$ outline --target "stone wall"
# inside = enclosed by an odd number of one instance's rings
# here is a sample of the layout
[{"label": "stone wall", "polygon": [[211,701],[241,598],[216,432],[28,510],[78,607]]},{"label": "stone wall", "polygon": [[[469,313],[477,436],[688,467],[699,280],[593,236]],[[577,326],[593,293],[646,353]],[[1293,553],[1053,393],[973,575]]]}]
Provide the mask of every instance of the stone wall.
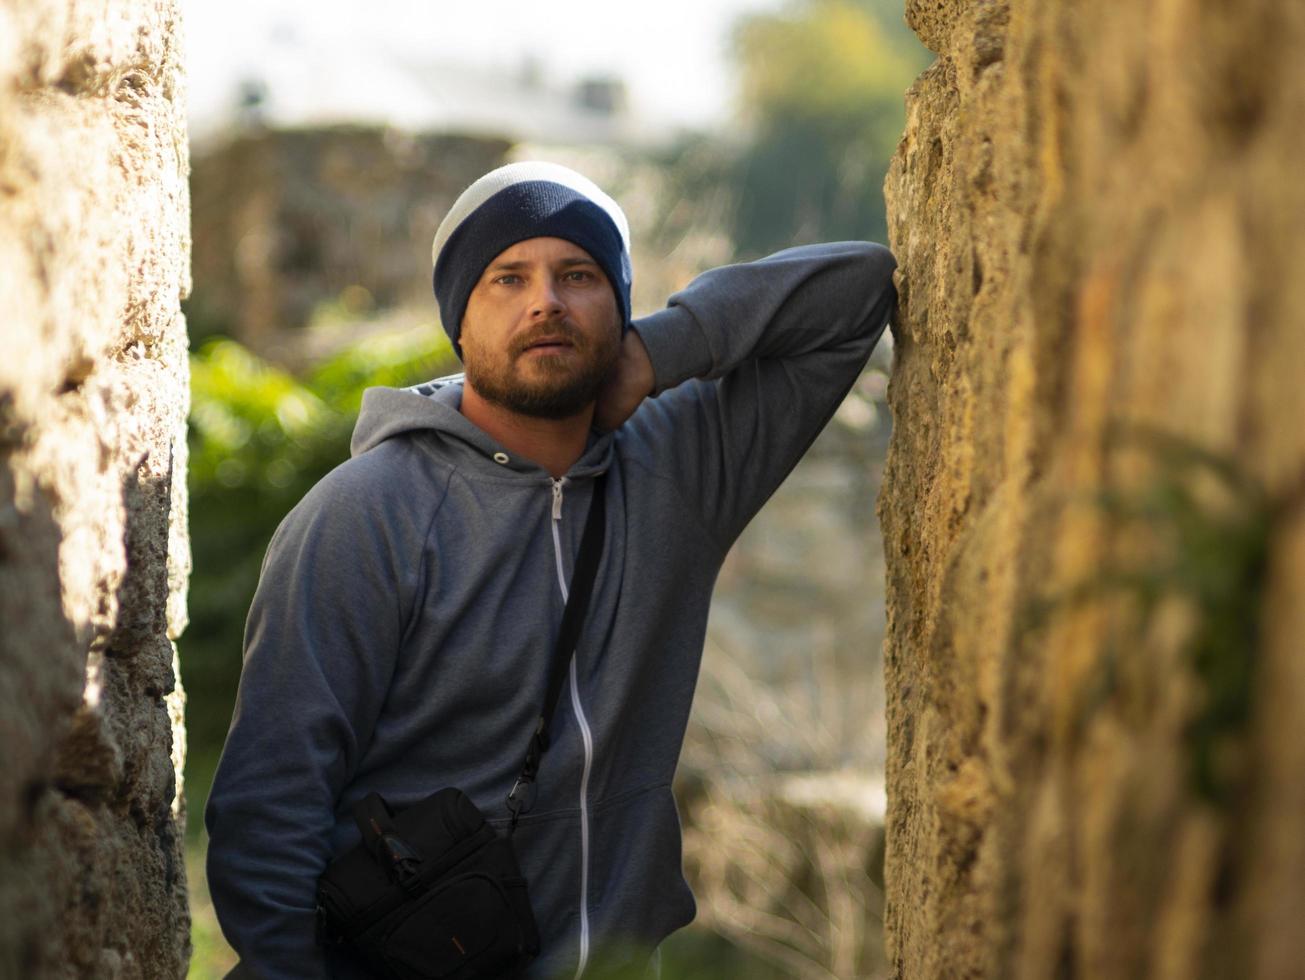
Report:
[{"label": "stone wall", "polygon": [[189,287],[187,160],[177,6],[172,0],[142,0],[110,5],[63,0],[0,2],[0,490],[0,899],[0,976],[18,978],[183,977],[190,946],[180,836],[181,699],[172,641],[184,625],[189,555],[185,529],[185,422],[188,398],[185,330],[178,303]]},{"label": "stone wall", "polygon": [[906,18],[938,58],[908,93],[908,125],[887,182],[892,244],[900,261],[901,305],[892,385],[893,435],[881,506],[888,578],[888,936],[894,977],[1281,978],[1305,976],[1305,389],[1305,183],[1298,172],[1305,155],[1305,5],[1269,0],[1141,0],[1117,5],[1025,0],[907,0]]}]

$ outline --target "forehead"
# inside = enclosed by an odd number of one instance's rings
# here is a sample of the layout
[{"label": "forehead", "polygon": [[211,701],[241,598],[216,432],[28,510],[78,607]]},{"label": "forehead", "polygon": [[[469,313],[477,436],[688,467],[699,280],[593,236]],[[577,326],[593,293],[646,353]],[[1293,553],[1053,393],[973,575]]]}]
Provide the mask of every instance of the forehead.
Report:
[{"label": "forehead", "polygon": [[490,261],[488,268],[511,263],[533,263],[590,262],[595,261],[587,251],[574,243],[556,237],[538,237],[524,240],[506,248]]}]

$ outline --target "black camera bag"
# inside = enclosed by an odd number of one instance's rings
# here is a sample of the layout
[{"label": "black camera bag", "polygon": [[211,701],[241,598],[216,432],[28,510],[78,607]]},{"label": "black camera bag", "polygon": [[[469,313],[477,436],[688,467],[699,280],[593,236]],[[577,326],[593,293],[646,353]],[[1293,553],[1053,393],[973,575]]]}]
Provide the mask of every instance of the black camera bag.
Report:
[{"label": "black camera bag", "polygon": [[318,943],[343,948],[368,968],[391,980],[471,980],[518,977],[540,951],[540,936],[511,839],[520,814],[526,810],[540,760],[548,745],[548,728],[560,695],[566,662],[575,648],[601,554],[605,526],[604,477],[597,480],[552,662],[545,702],[528,746],[523,768],[505,801],[512,818],[506,835],[499,835],[476,805],[458,788],[445,788],[396,813],[377,792],[370,793],[352,807],[363,840],[331,863],[319,878],[317,894]]},{"label": "black camera bag", "polygon": [[318,881],[319,941],[347,944],[367,964],[401,980],[436,978],[511,977],[539,953],[539,937],[527,892],[510,840],[497,834],[480,811],[459,789],[445,788],[394,816],[379,794],[369,794],[356,809],[364,841],[333,863]]}]

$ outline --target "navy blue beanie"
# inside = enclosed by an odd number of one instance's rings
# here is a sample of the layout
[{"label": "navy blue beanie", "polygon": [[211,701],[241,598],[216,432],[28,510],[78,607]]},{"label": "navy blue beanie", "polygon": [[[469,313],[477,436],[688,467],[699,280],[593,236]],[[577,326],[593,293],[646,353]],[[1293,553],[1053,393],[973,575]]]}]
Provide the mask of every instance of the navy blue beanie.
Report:
[{"label": "navy blue beanie", "polygon": [[459,359],[462,355],[459,336],[469,296],[489,263],[506,249],[519,242],[536,237],[553,237],[567,240],[584,249],[603,270],[613,289],[624,330],[630,323],[631,270],[628,223],[618,204],[585,177],[560,165],[541,162],[521,162],[499,168],[478,179],[459,196],[438,229],[432,246],[433,285],[445,330]]}]

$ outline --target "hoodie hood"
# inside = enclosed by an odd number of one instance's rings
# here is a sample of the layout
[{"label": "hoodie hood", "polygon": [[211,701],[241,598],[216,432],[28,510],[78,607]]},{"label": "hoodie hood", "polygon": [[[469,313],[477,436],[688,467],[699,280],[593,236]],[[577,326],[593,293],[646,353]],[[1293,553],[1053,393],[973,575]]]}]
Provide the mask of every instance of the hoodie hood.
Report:
[{"label": "hoodie hood", "polygon": [[[501,478],[505,470],[536,478],[549,474],[531,459],[512,454],[464,416],[460,410],[464,376],[458,374],[406,388],[374,387],[366,390],[351,441],[351,456],[356,457],[393,438],[422,431],[439,440],[442,449],[462,467],[477,469]],[[585,452],[567,473],[571,478],[596,476],[610,466],[614,435],[592,431]]]}]

